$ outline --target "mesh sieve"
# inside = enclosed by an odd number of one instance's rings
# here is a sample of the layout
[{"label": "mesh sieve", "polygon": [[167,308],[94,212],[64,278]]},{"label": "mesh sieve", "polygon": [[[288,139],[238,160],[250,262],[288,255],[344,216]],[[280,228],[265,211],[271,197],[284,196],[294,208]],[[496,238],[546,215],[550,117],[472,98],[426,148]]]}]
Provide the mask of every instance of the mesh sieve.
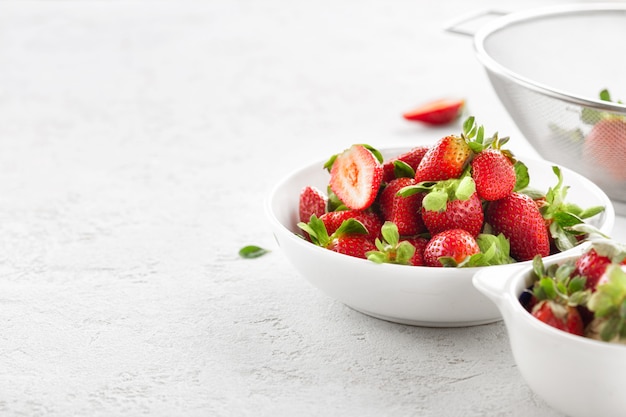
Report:
[{"label": "mesh sieve", "polygon": [[601,90],[608,89],[613,99],[626,100],[626,51],[622,49],[626,34],[626,4],[607,3],[603,4],[580,4],[538,9],[506,15],[493,20],[475,33],[474,44],[478,59],[483,65],[498,97],[521,132],[542,157],[582,173],[601,187],[613,201],[618,214],[626,214],[626,105],[602,100],[598,97]]}]

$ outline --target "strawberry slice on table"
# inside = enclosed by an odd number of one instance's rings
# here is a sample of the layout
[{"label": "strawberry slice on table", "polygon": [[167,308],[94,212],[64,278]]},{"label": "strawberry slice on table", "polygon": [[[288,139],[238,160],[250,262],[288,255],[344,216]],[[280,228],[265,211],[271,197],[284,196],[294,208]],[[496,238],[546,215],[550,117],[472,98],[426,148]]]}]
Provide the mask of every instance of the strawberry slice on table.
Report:
[{"label": "strawberry slice on table", "polygon": [[537,255],[544,257],[550,255],[550,239],[546,223],[537,205],[533,199],[525,194],[514,192],[506,197],[489,203],[485,212],[485,220],[493,229],[496,234],[502,233],[509,241],[511,256],[518,261],[525,261],[533,259]]},{"label": "strawberry slice on table", "polygon": [[299,221],[308,222],[313,214],[320,218],[327,210],[328,197],[315,187],[311,186],[306,186],[301,191],[299,199]]},{"label": "strawberry slice on table", "polygon": [[396,226],[401,236],[405,236],[416,235],[424,232],[425,228],[422,220],[422,216],[420,212],[425,193],[417,193],[406,197],[398,194],[399,191],[405,187],[416,185],[414,178],[401,177],[393,180],[382,190],[378,199],[378,203],[380,211],[384,220],[393,222]]},{"label": "strawberry slice on table", "polygon": [[366,145],[355,144],[340,154],[333,156],[325,166],[330,166],[330,188],[343,203],[350,209],[359,210],[367,209],[375,200],[382,182],[383,172],[382,157],[379,152]]},{"label": "strawberry slice on table", "polygon": [[414,109],[403,114],[403,117],[407,120],[420,122],[431,125],[442,125],[450,123],[458,119],[462,113],[465,105],[465,100],[454,98],[444,98],[428,102],[421,105]]},{"label": "strawberry slice on table", "polygon": [[433,236],[429,241],[424,250],[424,262],[426,266],[434,267],[453,266],[457,266],[467,260],[473,255],[480,253],[480,249],[474,237],[468,231],[461,229],[449,229]]}]

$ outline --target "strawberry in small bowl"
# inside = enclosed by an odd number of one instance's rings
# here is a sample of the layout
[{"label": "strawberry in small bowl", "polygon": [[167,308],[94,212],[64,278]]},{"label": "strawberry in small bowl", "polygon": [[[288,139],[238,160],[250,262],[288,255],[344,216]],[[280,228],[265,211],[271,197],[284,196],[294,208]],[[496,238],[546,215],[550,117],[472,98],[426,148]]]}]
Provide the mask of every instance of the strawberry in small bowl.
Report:
[{"label": "strawberry in small bowl", "polygon": [[477,289],[491,299],[501,312],[509,335],[511,349],[519,371],[531,389],[555,409],[571,417],[601,416],[608,417],[622,417],[626,409],[626,397],[622,394],[626,382],[626,246],[601,238],[588,244],[577,254],[549,259],[537,257],[530,266],[511,265],[506,269],[497,272],[486,268],[475,275],[473,280]]},{"label": "strawberry in small bowl", "polygon": [[323,161],[315,162],[288,175],[273,188],[265,202],[265,210],[275,237],[282,251],[298,272],[323,292],[356,310],[375,317],[399,323],[437,327],[469,326],[493,322],[502,319],[497,307],[472,285],[472,275],[483,269],[499,269],[511,264],[529,264],[537,254],[546,259],[574,251],[592,229],[609,235],[616,217],[610,201],[601,189],[577,173],[542,160],[520,160],[504,147],[508,138],[487,137],[470,117],[460,133],[437,138],[426,144],[397,148],[376,148],[363,144],[354,144]]}]

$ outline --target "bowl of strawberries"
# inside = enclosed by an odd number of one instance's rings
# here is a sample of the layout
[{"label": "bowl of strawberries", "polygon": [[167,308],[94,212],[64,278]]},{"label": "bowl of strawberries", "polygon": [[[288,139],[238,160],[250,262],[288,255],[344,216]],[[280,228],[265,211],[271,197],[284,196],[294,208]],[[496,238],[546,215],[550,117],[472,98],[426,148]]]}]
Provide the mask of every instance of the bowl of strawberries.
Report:
[{"label": "bowl of strawberries", "polygon": [[529,387],[554,408],[571,417],[601,416],[608,417],[623,416],[626,409],[626,398],[623,394],[626,379],[626,246],[608,239],[595,239],[581,253],[549,260],[536,257],[530,266],[511,265],[503,274],[487,268],[477,273],[473,279],[476,288],[491,299],[501,312],[508,332],[511,349],[518,368]]},{"label": "bowl of strawberries", "polygon": [[470,117],[465,121],[461,132],[434,139],[431,144],[396,148],[378,148],[365,144],[355,144],[321,161],[314,162],[291,173],[274,186],[265,202],[265,211],[278,245],[297,271],[314,286],[333,298],[362,313],[397,323],[436,327],[468,326],[492,322],[502,319],[498,307],[472,285],[472,275],[483,269],[502,269],[512,264],[530,264],[537,254],[546,259],[578,251],[590,235],[610,234],[616,216],[611,201],[601,189],[578,173],[543,160],[517,159],[507,147],[508,139],[489,135]]}]

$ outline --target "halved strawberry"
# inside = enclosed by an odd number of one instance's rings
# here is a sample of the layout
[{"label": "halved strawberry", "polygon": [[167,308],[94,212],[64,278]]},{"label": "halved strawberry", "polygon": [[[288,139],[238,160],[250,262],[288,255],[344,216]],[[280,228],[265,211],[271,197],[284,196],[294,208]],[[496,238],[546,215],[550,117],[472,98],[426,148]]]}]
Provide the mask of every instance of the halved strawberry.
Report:
[{"label": "halved strawberry", "polygon": [[322,216],[326,211],[328,202],[328,197],[315,187],[311,186],[306,186],[301,191],[299,199],[299,220],[307,223],[310,219],[311,215],[315,214],[318,217]]},{"label": "halved strawberry", "polygon": [[425,247],[424,254],[424,261],[427,266],[436,267],[451,266],[455,266],[465,261],[471,256],[480,252],[480,249],[474,237],[468,231],[461,229],[449,229],[433,236]]},{"label": "halved strawberry", "polygon": [[450,123],[459,118],[462,113],[465,103],[464,99],[446,98],[428,102],[402,115],[407,120],[421,122],[432,125],[441,125]]},{"label": "halved strawberry", "polygon": [[424,193],[418,193],[406,197],[398,195],[398,191],[405,187],[415,185],[415,179],[403,177],[394,179],[384,188],[379,197],[378,202],[383,219],[394,223],[397,227],[401,236],[416,235],[425,231],[424,223],[420,212]]},{"label": "halved strawberry", "polygon": [[365,146],[356,144],[352,146],[348,149],[333,158],[330,174],[330,187],[337,196],[348,208],[356,210],[362,210],[366,209],[374,202],[382,182],[383,172],[382,157],[379,159],[377,155]]}]

